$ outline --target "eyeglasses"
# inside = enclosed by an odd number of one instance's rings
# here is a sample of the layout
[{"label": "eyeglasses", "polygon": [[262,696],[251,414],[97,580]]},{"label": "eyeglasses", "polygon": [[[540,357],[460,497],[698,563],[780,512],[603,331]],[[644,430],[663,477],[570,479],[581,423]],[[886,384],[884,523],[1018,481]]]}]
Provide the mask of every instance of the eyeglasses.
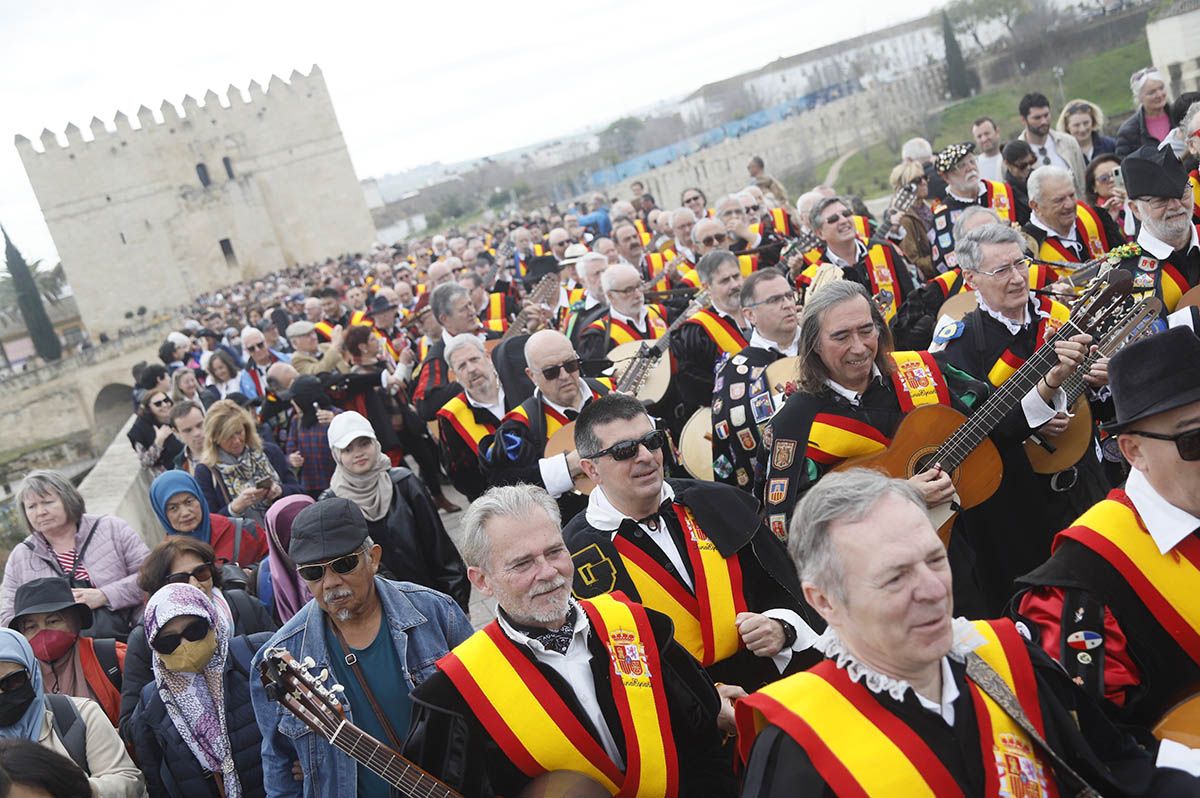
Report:
[{"label": "eyeglasses", "polygon": [[23,669],[9,674],[0,680],[0,693],[7,693],[22,689],[30,683],[30,675],[27,670]]},{"label": "eyeglasses", "polygon": [[793,290],[787,292],[769,297],[761,301],[748,304],[743,306],[745,308],[752,308],[762,306],[784,307],[787,304],[795,304],[796,294]]},{"label": "eyeglasses", "polygon": [[151,645],[159,654],[168,655],[174,652],[185,639],[192,642],[199,641],[207,635],[211,625],[207,619],[198,617],[183,628],[181,632],[162,634],[157,635]]},{"label": "eyeglasses", "polygon": [[1047,150],[1045,146],[1038,147],[1038,153],[1042,156],[1042,161],[1043,165],[1050,165],[1051,161],[1048,155]]},{"label": "eyeglasses", "polygon": [[756,204],[755,205],[745,206],[744,209],[745,213],[750,214],[757,213],[761,210],[761,206]]},{"label": "eyeglasses", "polygon": [[1173,435],[1137,430],[1128,430],[1119,434],[1134,435],[1155,440],[1168,441],[1174,442],[1180,458],[1185,461],[1195,461],[1200,460],[1200,427]]},{"label": "eyeglasses", "polygon": [[1099,175],[1095,175],[1095,182],[1105,184],[1112,183],[1114,179],[1112,174],[1110,172],[1109,174]]},{"label": "eyeglasses", "polygon": [[704,237],[700,243],[707,247],[711,247],[725,242],[728,237],[726,233],[720,233],[713,235]]},{"label": "eyeglasses", "polygon": [[581,364],[581,360],[577,357],[561,364],[539,369],[546,380],[554,380],[558,378],[561,370],[565,370],[567,374],[574,374],[579,371]]},{"label": "eyeglasses", "polygon": [[1013,164],[1014,167],[1018,170],[1023,171],[1031,169],[1035,166],[1037,162],[1036,157],[1034,160],[1026,161]]},{"label": "eyeglasses", "polygon": [[257,351],[255,350],[266,348],[265,342],[259,342],[261,343],[246,346],[246,351]]},{"label": "eyeglasses", "polygon": [[851,219],[854,215],[852,210],[847,209],[839,213],[832,214],[824,218],[825,224],[836,224],[841,219]]},{"label": "eyeglasses", "polygon": [[189,572],[178,572],[168,575],[165,580],[166,584],[177,584],[188,583],[193,577],[199,582],[207,582],[212,580],[213,576],[213,563],[204,563]]},{"label": "eyeglasses", "polygon": [[697,202],[703,202],[702,197],[698,195],[694,195],[683,200],[683,204],[691,204]]},{"label": "eyeglasses", "polygon": [[301,578],[308,582],[319,582],[323,577],[327,565],[335,574],[344,575],[352,572],[358,567],[360,558],[363,552],[355,552],[324,563],[320,563],[298,566],[297,571]]},{"label": "eyeglasses", "polygon": [[1172,202],[1177,201],[1186,204],[1191,191],[1190,184],[1185,189],[1185,193],[1183,197],[1177,198],[1151,197],[1140,197],[1139,200],[1147,203],[1153,210],[1160,211],[1168,207]]},{"label": "eyeglasses", "polygon": [[665,442],[665,432],[655,429],[637,439],[621,441],[586,458],[593,460],[609,455],[614,461],[624,461],[633,458],[638,452],[640,446],[645,446],[647,450],[652,452],[661,449]]},{"label": "eyeglasses", "polygon": [[606,293],[610,295],[616,294],[619,295],[628,295],[640,290],[641,286],[640,283],[624,288],[610,288]]},{"label": "eyeglasses", "polygon": [[1013,262],[1000,267],[992,271],[974,270],[977,275],[1000,279],[1007,278],[1015,270],[1019,270],[1026,273],[1032,264],[1029,258],[1021,258]]},{"label": "eyeglasses", "polygon": [[158,400],[154,400],[150,402],[151,406],[156,407],[162,407],[169,406],[173,405],[173,400],[168,397],[164,397]]}]

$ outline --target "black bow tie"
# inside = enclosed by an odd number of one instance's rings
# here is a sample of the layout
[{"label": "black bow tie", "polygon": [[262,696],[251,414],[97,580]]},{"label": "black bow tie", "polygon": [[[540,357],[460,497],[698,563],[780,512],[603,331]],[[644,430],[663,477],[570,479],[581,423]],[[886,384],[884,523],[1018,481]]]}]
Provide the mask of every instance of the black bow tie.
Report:
[{"label": "black bow tie", "polygon": [[667,499],[662,502],[657,510],[653,513],[641,519],[635,519],[637,534],[642,534],[641,526],[643,525],[656,533],[663,522],[662,516],[673,512],[673,508],[674,504],[672,499]]},{"label": "black bow tie", "polygon": [[577,419],[579,415],[579,411],[572,409],[565,409],[563,414],[565,418],[569,421],[573,421]]}]

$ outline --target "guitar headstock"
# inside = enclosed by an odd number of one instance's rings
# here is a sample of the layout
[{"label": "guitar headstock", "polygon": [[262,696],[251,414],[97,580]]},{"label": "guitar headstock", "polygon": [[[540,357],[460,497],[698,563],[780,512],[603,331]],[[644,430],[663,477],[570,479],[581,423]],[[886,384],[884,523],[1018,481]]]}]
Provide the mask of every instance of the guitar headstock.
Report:
[{"label": "guitar headstock", "polygon": [[1090,334],[1095,338],[1100,338],[1113,329],[1114,323],[1118,323],[1127,307],[1127,300],[1132,290],[1132,277],[1129,272],[1122,270],[1114,270],[1101,277],[1094,278],[1071,306],[1070,320],[1073,326],[1082,332]]},{"label": "guitar headstock", "polygon": [[913,181],[906,184],[899,189],[893,198],[891,206],[894,211],[902,213],[906,212],[911,209],[917,199],[919,186],[917,181]]},{"label": "guitar headstock", "polygon": [[277,701],[314,731],[329,740],[346,719],[345,712],[336,695],[344,689],[338,684],[324,686],[330,674],[324,669],[316,676],[310,671],[317,664],[310,658],[298,662],[285,648],[271,648],[265,654],[259,666],[261,679],[272,699]]},{"label": "guitar headstock", "polygon": [[824,245],[824,241],[814,234],[808,231],[803,230],[799,230],[796,235],[786,247],[781,251],[780,258],[780,262],[785,262],[794,255],[799,254],[803,254],[815,249],[821,249]]}]

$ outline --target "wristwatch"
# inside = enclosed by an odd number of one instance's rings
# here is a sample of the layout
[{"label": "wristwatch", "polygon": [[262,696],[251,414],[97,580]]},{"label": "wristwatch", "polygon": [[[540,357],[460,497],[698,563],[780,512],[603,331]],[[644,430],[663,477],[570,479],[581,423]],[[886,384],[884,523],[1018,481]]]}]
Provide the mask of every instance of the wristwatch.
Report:
[{"label": "wristwatch", "polygon": [[789,623],[775,617],[774,620],[781,625],[784,635],[784,643],[781,650],[791,649],[794,645],[798,636],[797,630]]}]

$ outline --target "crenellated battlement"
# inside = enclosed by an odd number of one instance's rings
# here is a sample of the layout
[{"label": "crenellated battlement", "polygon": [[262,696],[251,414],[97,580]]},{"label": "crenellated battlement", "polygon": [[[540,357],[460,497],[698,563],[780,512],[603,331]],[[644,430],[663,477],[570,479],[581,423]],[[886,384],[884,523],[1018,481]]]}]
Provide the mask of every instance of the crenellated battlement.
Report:
[{"label": "crenellated battlement", "polygon": [[222,95],[211,89],[204,94],[202,103],[190,95],[185,95],[180,104],[182,111],[170,100],[163,100],[157,112],[142,104],[136,112],[136,127],[124,112],[117,111],[110,125],[94,116],[88,126],[89,137],[73,121],[64,128],[65,145],[56,132],[46,128],[38,136],[36,142],[21,134],[14,136],[14,144],[23,156],[57,154],[99,143],[109,143],[124,139],[135,133],[150,133],[162,128],[173,133],[177,126],[206,119],[216,123],[219,115],[241,114],[252,108],[269,109],[272,104],[289,103],[300,97],[312,96],[315,91],[328,98],[328,91],[320,67],[314,64],[307,76],[294,69],[286,81],[273,73],[265,89],[255,80],[250,81],[247,93],[231,83]]}]

